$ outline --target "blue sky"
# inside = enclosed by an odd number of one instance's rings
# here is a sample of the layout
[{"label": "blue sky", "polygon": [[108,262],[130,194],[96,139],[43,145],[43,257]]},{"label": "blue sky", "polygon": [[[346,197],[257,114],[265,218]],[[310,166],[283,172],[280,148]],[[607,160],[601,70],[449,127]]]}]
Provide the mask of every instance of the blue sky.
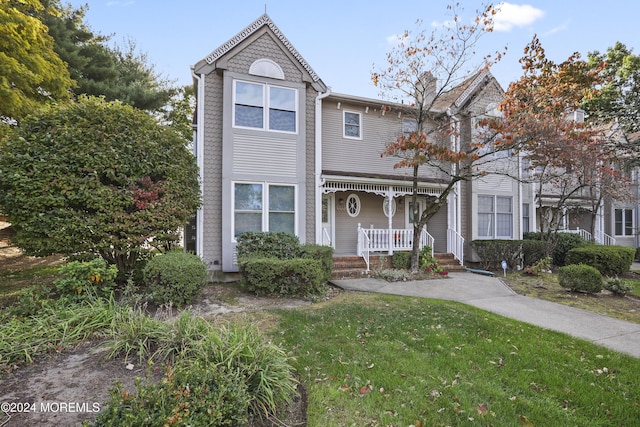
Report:
[{"label": "blue sky", "polygon": [[[407,30],[416,30],[416,20],[421,19],[424,27],[446,21],[448,0],[400,0],[338,1],[330,0],[306,2],[278,0],[199,0],[166,1],[162,0],[72,0],[72,6],[89,5],[85,21],[93,31],[105,35],[113,34],[112,41],[121,44],[128,39],[135,41],[138,50],[147,54],[156,71],[180,84],[191,84],[190,67],[247,26],[266,11],[280,29],[323,80],[334,92],[376,98],[379,92],[370,81],[371,70],[385,65],[385,55],[390,49],[389,39]],[[593,1],[562,1],[558,0],[524,1],[513,0],[502,4],[495,31],[484,36],[478,50],[479,57],[508,45],[508,54],[491,70],[504,88],[522,74],[518,61],[526,44],[537,34],[549,59],[560,62],[577,50],[585,58],[588,51],[604,52],[618,40],[640,55],[640,28],[637,24],[640,13],[640,2],[625,0]],[[464,17],[472,18],[484,2],[460,0]]]}]

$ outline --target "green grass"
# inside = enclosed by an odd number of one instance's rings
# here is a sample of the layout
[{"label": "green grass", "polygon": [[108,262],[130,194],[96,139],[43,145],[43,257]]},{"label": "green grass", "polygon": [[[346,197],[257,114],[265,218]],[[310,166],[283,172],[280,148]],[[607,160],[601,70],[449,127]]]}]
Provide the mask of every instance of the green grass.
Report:
[{"label": "green grass", "polygon": [[[631,291],[630,294],[635,296],[640,297],[640,280],[638,279],[623,279],[634,286],[634,290]],[[632,271],[635,273],[640,275],[640,271]]]},{"label": "green grass", "polygon": [[408,426],[482,425],[589,426],[635,425],[640,416],[640,360],[568,336],[507,319],[453,302],[389,296],[346,293],[328,302],[314,306],[278,312],[280,323],[274,335],[288,351],[309,392],[308,426]]}]

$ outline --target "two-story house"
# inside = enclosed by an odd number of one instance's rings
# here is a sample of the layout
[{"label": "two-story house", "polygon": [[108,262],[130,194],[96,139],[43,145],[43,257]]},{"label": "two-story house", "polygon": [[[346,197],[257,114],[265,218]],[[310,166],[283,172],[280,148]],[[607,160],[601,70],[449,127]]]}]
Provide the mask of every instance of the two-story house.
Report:
[{"label": "two-story house", "polygon": [[[380,156],[386,143],[415,126],[406,112],[408,107],[347,94],[333,93],[266,13],[192,67],[197,99],[195,122],[195,151],[201,174],[203,205],[196,217],[194,227],[195,250],[215,271],[233,272],[238,270],[235,255],[236,237],[244,231],[284,231],[296,234],[300,241],[331,245],[337,255],[367,255],[371,252],[390,254],[397,250],[409,250],[412,243],[411,170],[393,168],[398,159]],[[454,253],[459,260],[473,256],[468,243],[473,240],[493,238],[516,239],[535,227],[533,195],[529,188],[506,176],[488,174],[481,179],[458,183],[436,215],[429,222],[421,236],[421,245],[431,245],[435,252]],[[442,120],[450,121],[460,130],[451,137],[451,147],[459,147],[472,141],[477,119],[495,112],[504,91],[488,70],[472,76],[439,98],[433,108]],[[420,171],[418,204],[423,205],[428,197],[441,192],[447,177],[437,170],[424,167]],[[513,163],[514,158],[495,158],[497,162]]]}]

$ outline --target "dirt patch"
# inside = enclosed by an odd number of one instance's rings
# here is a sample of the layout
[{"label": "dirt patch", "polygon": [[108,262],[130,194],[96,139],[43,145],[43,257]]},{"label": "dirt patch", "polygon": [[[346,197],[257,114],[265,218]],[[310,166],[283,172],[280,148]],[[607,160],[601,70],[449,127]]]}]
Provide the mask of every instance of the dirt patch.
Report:
[{"label": "dirt patch", "polygon": [[0,380],[0,401],[15,412],[0,414],[0,425],[32,427],[41,426],[73,426],[80,425],[82,421],[92,419],[108,399],[110,387],[117,381],[123,384],[124,388],[131,392],[135,391],[135,377],[157,380],[162,376],[161,366],[150,371],[145,367],[130,365],[122,359],[106,359],[106,351],[93,343],[85,343],[73,351],[49,356],[44,359],[6,375]]},{"label": "dirt patch", "polygon": [[[21,409],[27,403],[29,412],[5,414],[0,413],[0,427],[18,426],[31,427],[48,425],[65,426],[78,426],[85,420],[93,419],[109,397],[109,390],[118,380],[129,393],[135,393],[135,377],[158,381],[165,371],[159,363],[151,372],[146,366],[135,365],[127,367],[130,361],[106,358],[107,351],[96,343],[84,343],[72,351],[48,356],[32,364],[0,377],[0,401],[15,405],[12,409]],[[289,308],[312,304],[302,299],[259,297],[245,293],[237,284],[213,284],[204,290],[202,299],[190,309],[195,312],[218,321],[231,321],[238,316],[253,315],[259,323],[261,312],[275,308]],[[306,426],[306,391],[299,385],[298,395],[277,419],[255,421],[252,426]],[[331,288],[326,299],[338,294],[340,290]]]}]

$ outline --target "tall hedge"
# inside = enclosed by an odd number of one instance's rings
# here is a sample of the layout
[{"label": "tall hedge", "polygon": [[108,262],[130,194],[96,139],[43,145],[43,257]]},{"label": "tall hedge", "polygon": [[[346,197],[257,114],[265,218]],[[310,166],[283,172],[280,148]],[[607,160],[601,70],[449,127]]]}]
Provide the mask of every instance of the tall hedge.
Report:
[{"label": "tall hedge", "polygon": [[325,289],[324,285],[331,277],[333,265],[333,248],[314,244],[300,245],[299,240],[296,236],[282,232],[248,232],[241,234],[238,238],[237,252],[239,269],[243,277],[243,281],[248,290],[260,295],[305,296],[322,294]]},{"label": "tall hedge", "polygon": [[237,254],[238,260],[247,256],[256,257],[271,257],[281,259],[290,259],[299,257],[303,254],[298,237],[292,234],[284,232],[246,232],[237,237]]},{"label": "tall hedge", "polygon": [[602,275],[609,276],[615,276],[623,274],[629,271],[633,262],[635,255],[635,249],[630,247],[620,246],[589,245],[571,249],[566,256],[566,260],[568,264],[585,264],[596,268]]},{"label": "tall hedge", "polygon": [[488,270],[496,270],[501,269],[501,264],[502,260],[506,260],[508,267],[514,269],[520,266],[522,249],[522,240],[502,240],[496,239],[494,240],[475,240],[471,242],[472,247],[476,252],[480,259],[483,267]]}]

